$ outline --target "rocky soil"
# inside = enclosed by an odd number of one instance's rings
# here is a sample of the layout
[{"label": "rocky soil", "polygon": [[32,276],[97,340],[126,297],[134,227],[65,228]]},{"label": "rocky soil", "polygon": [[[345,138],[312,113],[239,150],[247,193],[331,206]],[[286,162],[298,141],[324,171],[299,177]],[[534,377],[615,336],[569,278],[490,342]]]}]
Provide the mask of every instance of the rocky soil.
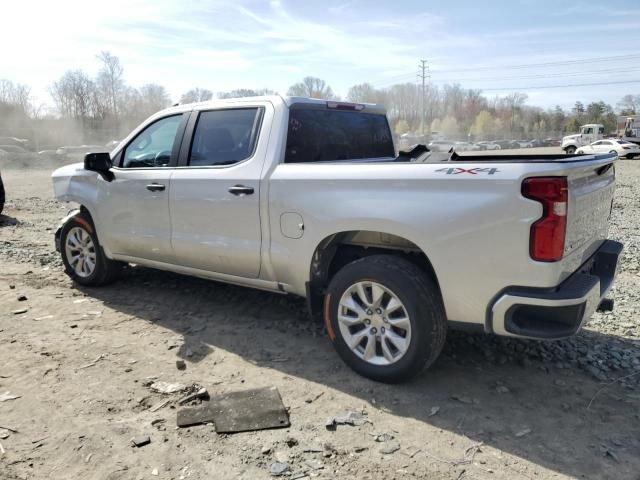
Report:
[{"label": "rocky soil", "polygon": [[[49,176],[53,164],[0,161],[0,167],[7,191],[7,208],[0,220],[0,479],[79,478],[114,479],[150,478],[183,479],[225,478],[266,479],[280,473],[283,478],[423,479],[493,478],[498,479],[605,478],[638,480],[640,469],[640,367],[640,161],[621,161],[616,165],[618,182],[610,236],[626,244],[614,292],[615,311],[596,314],[581,335],[561,342],[524,341],[451,331],[443,354],[436,364],[415,381],[391,387],[360,378],[339,361],[320,326],[308,320],[302,300],[137,267],[129,269],[118,283],[98,290],[79,289],[64,275],[51,238],[56,225],[71,207],[53,201]],[[177,429],[176,414],[182,394],[162,394],[149,388],[153,380],[203,385],[211,395],[263,386],[277,387],[290,414],[291,428],[219,435],[211,424]],[[326,419],[346,410],[358,412],[365,420],[327,430]],[[151,443],[135,448],[130,439],[148,436]],[[176,360],[183,360],[187,369],[176,369]]]}]

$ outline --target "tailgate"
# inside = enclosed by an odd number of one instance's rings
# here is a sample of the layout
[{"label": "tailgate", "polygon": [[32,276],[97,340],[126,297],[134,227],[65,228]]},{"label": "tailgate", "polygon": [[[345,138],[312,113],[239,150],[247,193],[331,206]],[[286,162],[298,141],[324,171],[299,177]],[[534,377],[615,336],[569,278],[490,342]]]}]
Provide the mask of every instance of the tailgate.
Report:
[{"label": "tailgate", "polygon": [[568,175],[569,203],[567,213],[567,224],[564,259],[565,267],[572,269],[577,268],[592,255],[607,237],[615,185],[615,170],[612,157],[611,162],[604,165],[577,166],[571,169]]}]

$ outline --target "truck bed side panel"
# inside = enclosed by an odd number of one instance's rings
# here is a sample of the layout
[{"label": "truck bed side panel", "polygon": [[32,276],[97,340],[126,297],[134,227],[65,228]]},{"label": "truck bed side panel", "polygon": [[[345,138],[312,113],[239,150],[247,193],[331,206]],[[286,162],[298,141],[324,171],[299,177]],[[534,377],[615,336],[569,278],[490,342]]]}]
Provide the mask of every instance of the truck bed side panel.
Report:
[{"label": "truck bed side panel", "polygon": [[[354,164],[342,163],[278,165],[271,176],[269,188],[269,213],[271,233],[270,259],[275,276],[293,293],[303,294],[313,253],[322,240],[338,232],[360,230],[380,232],[401,236],[418,246],[430,259],[440,283],[448,319],[483,324],[487,305],[499,291],[511,285],[525,285],[533,287],[551,287],[557,285],[583,256],[586,247],[573,247],[575,259],[553,263],[533,262],[529,255],[529,227],[542,213],[541,205],[521,196],[521,183],[524,178],[535,175],[568,175],[570,179],[577,164],[527,163],[503,164],[482,164],[483,171],[460,173],[448,171],[452,164]],[[282,213],[298,213],[304,221],[304,234],[298,239],[285,237],[281,231],[280,220]],[[456,162],[455,169],[471,170],[479,165]],[[604,165],[600,160],[580,164],[589,168]],[[586,241],[590,245],[598,242],[599,234]],[[585,234],[571,233],[577,238]]]}]

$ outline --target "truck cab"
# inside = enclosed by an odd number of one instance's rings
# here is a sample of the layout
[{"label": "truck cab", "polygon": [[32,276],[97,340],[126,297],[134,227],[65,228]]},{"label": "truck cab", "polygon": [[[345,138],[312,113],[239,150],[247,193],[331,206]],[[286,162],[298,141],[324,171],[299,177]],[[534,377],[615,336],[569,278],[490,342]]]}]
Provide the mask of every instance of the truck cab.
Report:
[{"label": "truck cab", "polygon": [[623,125],[622,129],[618,131],[618,135],[624,140],[638,144],[640,144],[640,115],[634,115],[632,116],[628,116],[623,118]]},{"label": "truck cab", "polygon": [[603,138],[604,134],[604,126],[600,124],[587,124],[580,127],[580,133],[563,137],[562,142],[562,150],[567,154],[574,154],[578,148],[589,144]]}]

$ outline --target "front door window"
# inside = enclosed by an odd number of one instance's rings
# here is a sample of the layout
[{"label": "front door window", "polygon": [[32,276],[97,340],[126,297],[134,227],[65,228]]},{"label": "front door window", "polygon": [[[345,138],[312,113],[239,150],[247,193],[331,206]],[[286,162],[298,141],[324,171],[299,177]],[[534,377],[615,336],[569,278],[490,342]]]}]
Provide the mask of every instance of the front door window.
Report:
[{"label": "front door window", "polygon": [[158,120],[150,125],[137,135],[135,139],[127,146],[123,155],[122,168],[150,168],[165,167],[169,165],[172,159],[172,154],[174,143],[178,129],[182,120],[182,115],[176,115]]}]

